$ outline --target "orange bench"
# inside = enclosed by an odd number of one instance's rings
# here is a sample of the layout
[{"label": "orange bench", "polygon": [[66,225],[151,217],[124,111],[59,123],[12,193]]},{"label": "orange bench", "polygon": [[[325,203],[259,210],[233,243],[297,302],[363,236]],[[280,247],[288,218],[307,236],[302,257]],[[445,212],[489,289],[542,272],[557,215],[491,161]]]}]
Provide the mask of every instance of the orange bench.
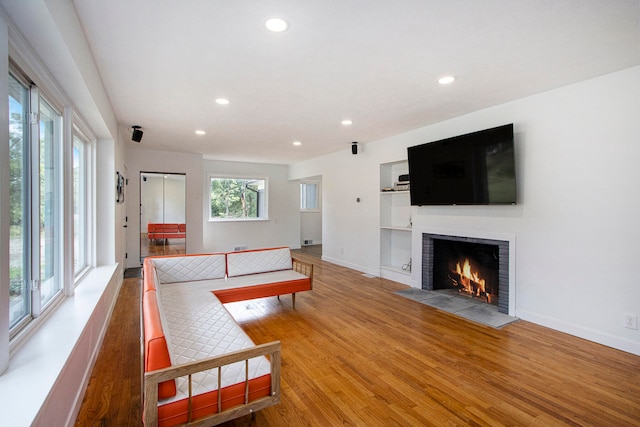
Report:
[{"label": "orange bench", "polygon": [[[313,265],[291,258],[289,248],[271,248],[265,249],[216,254],[199,254],[145,258],[142,306],[142,328],[144,385],[143,419],[146,425],[172,426],[178,424],[207,421],[208,425],[218,424],[279,403],[280,397],[280,341],[256,346],[223,307],[223,303],[298,292],[312,289]],[[182,348],[181,342],[202,342],[202,349]],[[239,348],[226,348],[224,342],[232,342]]]},{"label": "orange bench", "polygon": [[186,224],[172,223],[149,223],[147,229],[147,235],[150,240],[158,239],[181,238],[186,238]]}]

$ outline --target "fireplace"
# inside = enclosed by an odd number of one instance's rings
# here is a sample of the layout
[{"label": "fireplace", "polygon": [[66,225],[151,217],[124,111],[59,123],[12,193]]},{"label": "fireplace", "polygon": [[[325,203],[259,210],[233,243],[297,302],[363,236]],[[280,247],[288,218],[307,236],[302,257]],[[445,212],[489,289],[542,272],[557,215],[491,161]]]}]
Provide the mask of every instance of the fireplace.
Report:
[{"label": "fireplace", "polygon": [[422,247],[422,288],[426,290],[445,290],[497,306],[499,312],[509,314],[509,299],[510,289],[509,272],[509,241],[472,237],[431,234],[424,233]]}]

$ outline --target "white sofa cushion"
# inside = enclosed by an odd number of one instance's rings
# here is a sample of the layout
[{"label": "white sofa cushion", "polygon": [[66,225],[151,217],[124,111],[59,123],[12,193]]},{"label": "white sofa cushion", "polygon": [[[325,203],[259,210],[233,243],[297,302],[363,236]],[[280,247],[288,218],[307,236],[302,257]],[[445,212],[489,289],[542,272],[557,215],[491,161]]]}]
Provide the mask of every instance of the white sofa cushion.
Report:
[{"label": "white sofa cushion", "polygon": [[161,284],[181,282],[186,282],[213,279],[220,279],[225,277],[226,268],[225,263],[226,259],[225,254],[210,254],[206,255],[201,255],[157,258],[153,260],[158,275],[158,279]]},{"label": "white sofa cushion", "polygon": [[232,277],[225,279],[206,280],[190,282],[181,282],[180,285],[202,292],[213,292],[221,290],[232,289],[267,284],[305,279],[309,277],[293,270],[282,270],[280,271]]},{"label": "white sofa cushion", "polygon": [[282,248],[264,249],[227,253],[227,276],[231,277],[282,270],[292,269],[292,262],[290,250],[287,246]]},{"label": "white sofa cushion", "polygon": [[[212,293],[204,290],[201,282],[194,286],[187,286],[183,283],[174,283],[161,286],[159,293],[163,314],[163,325],[169,348],[172,366],[244,349],[256,346],[220,302]],[[217,368],[192,375],[193,396],[217,389]],[[222,367],[222,387],[244,382],[245,378],[245,365],[243,361]],[[270,363],[264,356],[249,360],[249,379],[256,378],[270,373]],[[188,384],[186,378],[180,378],[176,380],[178,392],[175,397],[162,400],[161,404],[172,402],[188,396]]]}]

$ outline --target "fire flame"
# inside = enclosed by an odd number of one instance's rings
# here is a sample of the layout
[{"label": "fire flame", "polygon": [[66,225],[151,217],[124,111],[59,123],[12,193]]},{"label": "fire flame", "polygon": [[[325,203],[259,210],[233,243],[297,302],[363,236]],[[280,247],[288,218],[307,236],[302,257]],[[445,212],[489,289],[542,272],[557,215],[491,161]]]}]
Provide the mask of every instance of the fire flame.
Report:
[{"label": "fire flame", "polygon": [[476,295],[480,295],[481,293],[485,293],[485,279],[481,279],[478,274],[478,272],[472,273],[470,263],[467,257],[464,262],[462,267],[460,266],[460,262],[457,262],[456,267],[456,273],[459,274],[462,280],[462,283],[468,292],[474,293],[474,291],[471,281],[475,282],[478,286],[475,292]]}]

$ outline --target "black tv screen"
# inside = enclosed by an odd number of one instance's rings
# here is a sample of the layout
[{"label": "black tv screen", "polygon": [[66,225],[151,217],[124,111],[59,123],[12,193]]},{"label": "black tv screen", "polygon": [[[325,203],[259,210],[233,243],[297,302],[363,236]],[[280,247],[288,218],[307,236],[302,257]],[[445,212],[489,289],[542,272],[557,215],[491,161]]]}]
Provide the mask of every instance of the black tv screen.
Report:
[{"label": "black tv screen", "polygon": [[475,205],[516,204],[516,187],[513,124],[493,128],[420,145],[408,148],[411,205]]}]

